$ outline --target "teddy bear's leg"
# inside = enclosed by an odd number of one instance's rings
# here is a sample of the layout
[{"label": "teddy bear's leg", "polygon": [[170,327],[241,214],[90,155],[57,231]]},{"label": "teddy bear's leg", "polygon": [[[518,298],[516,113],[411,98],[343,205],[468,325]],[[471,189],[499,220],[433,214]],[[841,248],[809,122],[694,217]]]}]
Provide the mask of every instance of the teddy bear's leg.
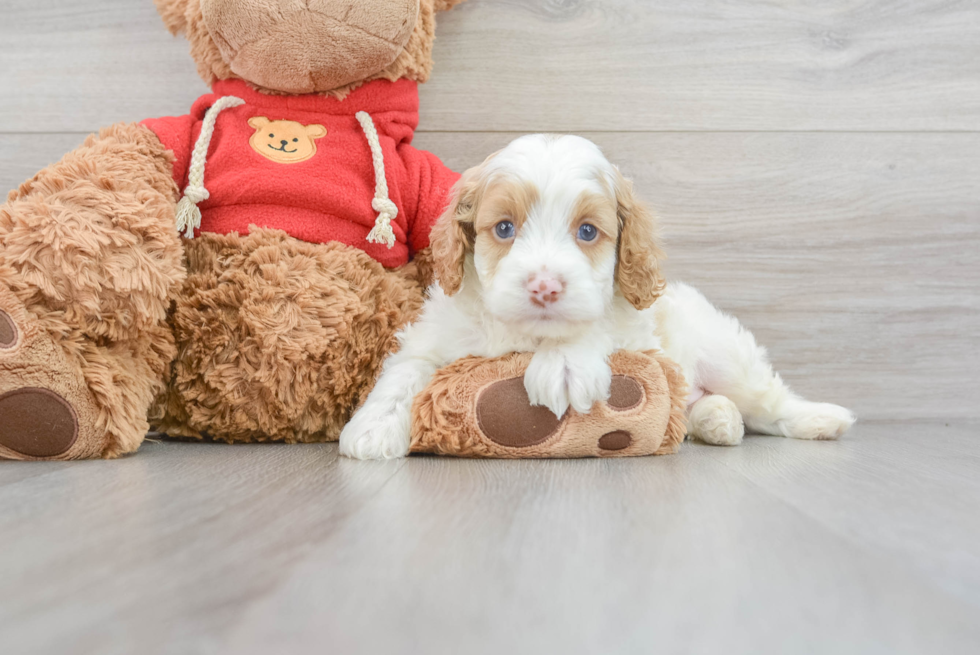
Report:
[{"label": "teddy bear's leg", "polygon": [[146,412],[175,353],[172,332],[166,321],[171,302],[184,279],[183,252],[173,219],[178,190],[171,177],[171,157],[152,132],[140,126],[119,124],[106,129],[11,193],[0,211],[0,458],[39,459],[111,458],[137,449],[148,429]]},{"label": "teddy bear's leg", "polygon": [[658,352],[652,351],[646,353],[616,352],[610,360],[613,376],[608,400],[594,405],[587,415],[570,410],[560,418],[544,407],[531,404],[523,379],[531,358],[529,353],[515,354],[493,359],[473,357],[464,358],[438,371],[426,389],[416,397],[412,410],[412,451],[457,456],[511,458],[614,457],[674,453],[685,436],[684,403],[687,387],[679,366]]},{"label": "teddy bear's leg", "polygon": [[170,385],[150,422],[171,436],[210,437],[226,441],[333,441],[372,385],[387,354],[394,348],[394,333],[421,309],[423,291],[415,276],[388,271],[362,251],[338,243],[316,244],[301,242],[280,231],[254,228],[248,236],[206,234],[185,243],[189,275],[173,316],[178,352]]}]

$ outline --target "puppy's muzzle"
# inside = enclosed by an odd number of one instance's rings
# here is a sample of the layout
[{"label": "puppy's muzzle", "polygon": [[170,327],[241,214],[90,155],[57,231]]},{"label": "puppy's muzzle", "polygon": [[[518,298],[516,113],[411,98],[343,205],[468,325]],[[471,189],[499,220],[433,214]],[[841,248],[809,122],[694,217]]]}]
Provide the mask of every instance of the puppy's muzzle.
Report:
[{"label": "puppy's muzzle", "polygon": [[527,282],[527,289],[532,303],[540,307],[545,307],[558,301],[563,294],[566,286],[561,278],[546,272],[541,272],[532,275]]}]

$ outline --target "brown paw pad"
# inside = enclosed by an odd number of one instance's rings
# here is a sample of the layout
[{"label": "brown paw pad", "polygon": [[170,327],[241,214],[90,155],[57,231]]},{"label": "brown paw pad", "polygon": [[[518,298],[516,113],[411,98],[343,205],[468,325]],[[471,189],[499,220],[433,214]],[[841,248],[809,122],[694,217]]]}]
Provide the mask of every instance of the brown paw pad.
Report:
[{"label": "brown paw pad", "polygon": [[37,388],[22,388],[0,395],[0,444],[24,456],[41,458],[58,456],[68,451],[78,438],[78,423],[74,409],[60,396],[49,390]]},{"label": "brown paw pad", "polygon": [[549,409],[539,406],[532,406],[526,391],[523,378],[513,378],[493,383],[481,393],[477,402],[476,414],[480,429],[487,438],[501,445],[511,447],[530,447],[544,442],[560,428],[564,419],[558,419]]},{"label": "brown paw pad", "polygon": [[610,396],[607,403],[610,408],[620,411],[626,411],[636,408],[642,403],[644,396],[643,388],[639,382],[633,378],[622,375],[613,375],[612,382],[610,388]]},{"label": "brown paw pad", "polygon": [[617,451],[627,449],[633,442],[632,435],[626,431],[620,430],[607,433],[600,438],[597,445],[603,450],[610,451]]},{"label": "brown paw pad", "polygon": [[0,309],[0,350],[5,350],[13,348],[17,344],[18,336],[18,331],[12,317],[4,311]]}]

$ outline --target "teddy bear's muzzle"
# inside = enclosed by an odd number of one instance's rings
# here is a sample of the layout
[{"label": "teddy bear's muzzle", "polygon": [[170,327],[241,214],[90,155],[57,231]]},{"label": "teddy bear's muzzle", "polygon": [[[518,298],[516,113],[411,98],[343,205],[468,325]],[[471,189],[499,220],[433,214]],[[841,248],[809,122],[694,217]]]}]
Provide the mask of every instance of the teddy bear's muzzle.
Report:
[{"label": "teddy bear's muzzle", "polygon": [[373,76],[393,63],[406,46],[418,20],[420,0],[203,0],[201,4],[206,26],[224,58],[235,74],[252,83],[265,88],[286,93],[308,93],[329,91]]}]

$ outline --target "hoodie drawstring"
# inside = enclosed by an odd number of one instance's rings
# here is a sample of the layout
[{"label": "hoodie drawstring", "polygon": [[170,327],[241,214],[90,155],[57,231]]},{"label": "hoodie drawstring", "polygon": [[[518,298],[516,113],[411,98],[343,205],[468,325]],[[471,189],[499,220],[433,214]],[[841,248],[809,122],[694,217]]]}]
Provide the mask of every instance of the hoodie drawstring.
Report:
[{"label": "hoodie drawstring", "polygon": [[390,223],[398,216],[398,208],[389,198],[384,165],[384,158],[379,138],[372,117],[367,112],[359,111],[356,115],[370,147],[374,166],[376,186],[375,196],[372,202],[372,208],[379,213],[374,227],[366,238],[369,243],[384,243],[389,250],[394,246],[396,238]]},{"label": "hoodie drawstring", "polygon": [[204,187],[205,164],[218,115],[225,109],[246,104],[243,99],[233,96],[225,96],[216,101],[206,112],[201,131],[192,153],[188,176],[188,184],[176,210],[176,225],[178,232],[184,232],[185,238],[194,239],[194,229],[201,227],[201,212],[197,205],[210,197],[208,190]]}]

